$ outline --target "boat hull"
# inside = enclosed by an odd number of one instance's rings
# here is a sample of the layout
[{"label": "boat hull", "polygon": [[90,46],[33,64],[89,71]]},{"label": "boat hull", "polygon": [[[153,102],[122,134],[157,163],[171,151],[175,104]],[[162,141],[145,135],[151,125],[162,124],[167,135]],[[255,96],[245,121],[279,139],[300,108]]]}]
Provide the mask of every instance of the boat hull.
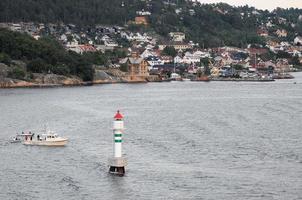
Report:
[{"label": "boat hull", "polygon": [[37,141],[31,140],[33,141],[28,140],[30,141],[24,141],[23,144],[25,145],[40,146],[65,146],[67,144],[67,140],[53,141],[39,141],[35,140]]}]

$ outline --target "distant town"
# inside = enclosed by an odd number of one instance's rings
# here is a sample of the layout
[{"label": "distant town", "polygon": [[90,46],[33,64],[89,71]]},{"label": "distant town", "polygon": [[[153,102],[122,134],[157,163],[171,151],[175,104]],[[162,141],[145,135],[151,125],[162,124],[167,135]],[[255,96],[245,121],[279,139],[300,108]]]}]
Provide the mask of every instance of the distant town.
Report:
[{"label": "distant town", "polygon": [[[94,66],[95,70],[111,69],[116,71],[122,68],[128,68],[121,74],[112,76],[120,76],[122,81],[135,81],[139,82],[144,81],[191,80],[199,81],[218,80],[229,80],[268,81],[280,78],[294,78],[289,72],[301,71],[302,59],[302,36],[296,35],[293,41],[286,41],[276,42],[276,40],[271,38],[287,38],[288,32],[284,29],[277,29],[274,33],[268,30],[275,25],[270,21],[266,22],[268,23],[260,25],[257,32],[258,36],[265,38],[266,46],[251,44],[244,48],[225,46],[210,48],[205,48],[203,44],[196,43],[193,41],[187,41],[185,32],[170,32],[168,38],[161,37],[151,32],[131,31],[127,28],[129,24],[124,26],[119,26],[97,25],[87,28],[81,28],[74,24],[35,23],[31,22],[9,23],[0,23],[0,28],[8,29],[14,32],[26,33],[38,41],[41,37],[49,36],[54,37],[67,51],[71,51],[80,54],[84,54],[88,52],[103,52],[121,50],[126,52],[126,56],[117,60],[113,59],[101,66]],[[148,26],[148,17],[152,13],[142,10],[137,12],[137,16],[129,23],[141,26]],[[107,73],[98,78],[93,79],[96,83],[106,79],[112,80]],[[287,23],[286,19],[280,17],[278,23]],[[194,16],[194,9],[190,13]],[[302,15],[298,19],[302,21]]]}]

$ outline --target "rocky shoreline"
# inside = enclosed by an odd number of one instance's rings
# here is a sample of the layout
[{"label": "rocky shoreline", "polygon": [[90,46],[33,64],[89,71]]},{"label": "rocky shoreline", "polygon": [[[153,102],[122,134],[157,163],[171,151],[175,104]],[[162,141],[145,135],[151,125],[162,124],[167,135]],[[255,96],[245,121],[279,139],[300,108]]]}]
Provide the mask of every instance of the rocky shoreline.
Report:
[{"label": "rocky shoreline", "polygon": [[[169,80],[162,80],[159,76],[150,76],[145,79],[135,79],[129,80],[121,71],[117,70],[102,70],[95,73],[94,81],[84,81],[79,78],[75,76],[71,77],[53,74],[33,74],[33,79],[29,81],[7,78],[0,77],[0,88],[41,88],[62,87],[88,86],[100,84],[107,84],[130,83],[137,83],[160,82],[165,82]],[[269,82],[276,81],[273,79],[269,79],[235,78],[209,78],[208,82],[209,81],[217,81],[240,82]]]},{"label": "rocky shoreline", "polygon": [[110,69],[108,70],[95,70],[94,77],[94,81],[84,81],[76,76],[69,77],[60,75],[52,74],[42,74],[34,73],[32,78],[29,80],[21,80],[10,78],[4,77],[0,77],[0,88],[39,88],[60,87],[64,87],[85,86],[89,86],[99,84],[105,84],[128,83],[138,83],[157,82],[161,82],[161,79],[157,76],[151,76],[146,79],[138,78],[133,79],[129,80],[125,73],[120,71],[116,69]]}]

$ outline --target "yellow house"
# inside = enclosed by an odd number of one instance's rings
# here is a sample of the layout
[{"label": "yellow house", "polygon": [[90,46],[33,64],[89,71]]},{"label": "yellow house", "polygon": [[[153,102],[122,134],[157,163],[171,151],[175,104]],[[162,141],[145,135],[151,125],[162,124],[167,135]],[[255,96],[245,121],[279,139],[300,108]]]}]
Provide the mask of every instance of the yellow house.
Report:
[{"label": "yellow house", "polygon": [[132,53],[131,57],[126,58],[120,63],[125,64],[127,64],[128,67],[127,80],[132,81],[146,81],[146,79],[149,75],[148,69],[148,65],[149,65],[147,61],[140,57],[135,53]]},{"label": "yellow house", "polygon": [[139,16],[135,17],[135,24],[140,25],[148,25],[148,22],[146,17],[144,16]]}]

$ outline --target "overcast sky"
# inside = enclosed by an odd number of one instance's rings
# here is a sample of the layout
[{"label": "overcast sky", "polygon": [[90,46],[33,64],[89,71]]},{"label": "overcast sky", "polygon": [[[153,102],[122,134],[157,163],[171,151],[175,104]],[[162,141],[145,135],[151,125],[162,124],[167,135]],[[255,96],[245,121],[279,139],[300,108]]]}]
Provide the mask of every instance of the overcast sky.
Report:
[{"label": "overcast sky", "polygon": [[249,6],[253,6],[259,9],[265,9],[272,10],[276,8],[277,7],[287,8],[291,7],[298,8],[302,8],[302,0],[197,0],[200,1],[202,3],[212,3],[223,2],[228,3],[228,4],[237,6],[244,5],[248,4]]}]

